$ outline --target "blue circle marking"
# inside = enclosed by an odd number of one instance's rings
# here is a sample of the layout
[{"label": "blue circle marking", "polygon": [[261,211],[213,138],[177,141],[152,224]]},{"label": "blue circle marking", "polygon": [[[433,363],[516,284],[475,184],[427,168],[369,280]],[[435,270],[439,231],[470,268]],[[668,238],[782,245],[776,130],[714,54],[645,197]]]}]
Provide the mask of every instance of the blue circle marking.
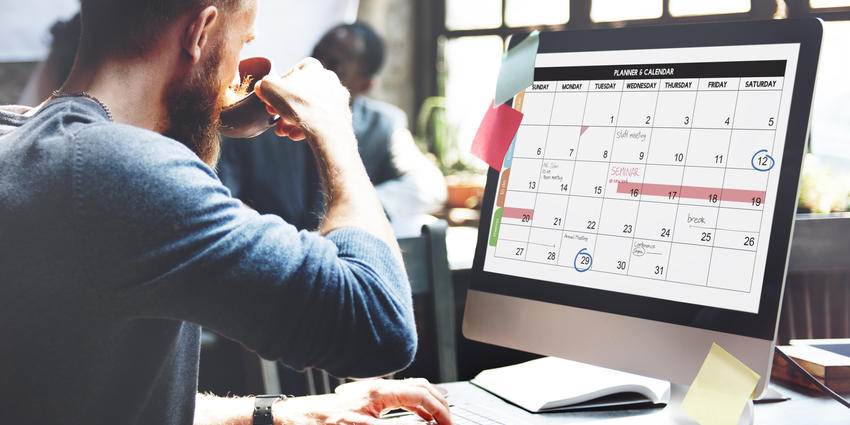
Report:
[{"label": "blue circle marking", "polygon": [[[588,253],[586,248],[582,248],[576,255],[574,259],[574,267],[576,271],[581,272],[585,272],[591,268],[593,259],[591,255]],[[582,256],[586,256],[589,260],[587,266],[584,268],[580,268],[578,265],[578,259]]]},{"label": "blue circle marking", "polygon": [[[775,161],[773,157],[767,154],[768,150],[763,149],[756,152],[751,159],[751,164],[754,169],[758,171],[765,172],[771,170],[775,165]],[[756,158],[760,153],[765,153],[764,157],[769,158],[770,164],[767,168],[763,168],[759,167],[756,163]]]}]

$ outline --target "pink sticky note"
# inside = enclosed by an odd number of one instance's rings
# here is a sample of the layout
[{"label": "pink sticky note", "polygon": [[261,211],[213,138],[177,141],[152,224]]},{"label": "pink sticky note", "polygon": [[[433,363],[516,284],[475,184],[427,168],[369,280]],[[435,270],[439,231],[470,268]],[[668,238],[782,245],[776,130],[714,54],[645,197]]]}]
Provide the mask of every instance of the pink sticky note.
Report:
[{"label": "pink sticky note", "polygon": [[492,101],[474,137],[471,150],[472,154],[488,163],[493,168],[500,171],[507,151],[518,129],[523,117],[522,113],[505,104],[493,108],[494,103]]}]

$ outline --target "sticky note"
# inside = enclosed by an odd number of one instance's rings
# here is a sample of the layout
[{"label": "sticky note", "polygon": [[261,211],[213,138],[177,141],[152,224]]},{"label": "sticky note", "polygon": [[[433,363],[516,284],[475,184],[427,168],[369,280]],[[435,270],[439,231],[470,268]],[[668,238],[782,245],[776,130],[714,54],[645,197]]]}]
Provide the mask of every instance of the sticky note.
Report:
[{"label": "sticky note", "polygon": [[510,99],[515,95],[532,85],[534,76],[534,70],[535,60],[539,44],[539,31],[535,30],[521,42],[506,52],[503,56],[496,87],[495,104],[499,105]]},{"label": "sticky note", "polygon": [[502,173],[498,188],[497,197],[497,206],[502,207],[504,206],[511,170],[510,168],[506,168]]},{"label": "sticky note", "polygon": [[491,102],[473,140],[471,151],[474,155],[488,163],[493,168],[500,171],[508,149],[519,127],[523,114],[506,105],[500,105],[494,108]]},{"label": "sticky note", "polygon": [[710,351],[684,399],[681,405],[681,409],[701,425],[736,425],[748,399],[754,396],[754,391],[761,376],[716,344],[712,344]]},{"label": "sticky note", "polygon": [[513,157],[513,152],[515,148],[516,142],[516,136],[515,134],[509,146],[509,148],[505,156],[502,167],[503,169],[507,169],[511,168],[512,161]]},{"label": "sticky note", "polygon": [[494,247],[497,245],[500,227],[501,227],[502,213],[503,212],[502,208],[498,208],[494,214],[492,222],[491,231],[489,242],[489,245]]}]

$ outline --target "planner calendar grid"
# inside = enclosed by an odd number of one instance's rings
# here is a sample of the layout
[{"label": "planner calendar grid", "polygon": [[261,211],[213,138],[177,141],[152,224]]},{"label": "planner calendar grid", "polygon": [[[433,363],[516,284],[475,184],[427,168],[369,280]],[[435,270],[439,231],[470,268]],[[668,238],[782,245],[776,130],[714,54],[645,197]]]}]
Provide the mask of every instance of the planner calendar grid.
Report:
[{"label": "planner calendar grid", "polygon": [[785,61],[666,64],[546,68],[537,70],[534,84],[515,99],[514,106],[525,115],[501,173],[489,242],[498,258],[559,266],[567,273],[601,273],[640,277],[673,284],[704,286],[736,292],[751,292],[758,249],[769,241],[762,239],[764,207],[769,200],[768,181],[781,152],[775,153],[784,80]]}]

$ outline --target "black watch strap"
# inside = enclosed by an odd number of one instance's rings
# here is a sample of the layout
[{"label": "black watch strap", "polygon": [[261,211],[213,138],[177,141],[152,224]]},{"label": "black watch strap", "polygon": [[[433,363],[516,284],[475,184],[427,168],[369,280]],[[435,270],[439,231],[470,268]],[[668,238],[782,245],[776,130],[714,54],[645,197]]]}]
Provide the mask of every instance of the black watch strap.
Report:
[{"label": "black watch strap", "polygon": [[284,400],[288,397],[281,395],[260,395],[255,397],[255,407],[253,413],[253,425],[273,425],[272,407],[275,402],[279,400]]}]

